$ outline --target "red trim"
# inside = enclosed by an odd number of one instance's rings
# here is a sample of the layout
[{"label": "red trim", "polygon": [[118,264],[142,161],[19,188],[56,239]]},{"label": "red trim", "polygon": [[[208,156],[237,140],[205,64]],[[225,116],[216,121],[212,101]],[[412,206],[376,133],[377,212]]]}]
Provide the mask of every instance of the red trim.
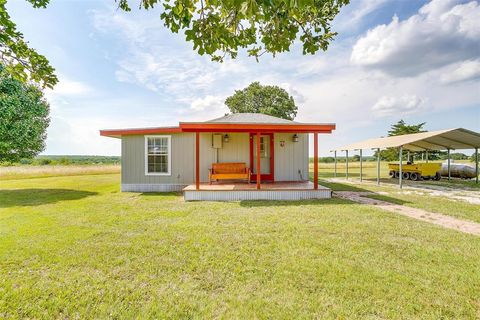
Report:
[{"label": "red trim", "polygon": [[196,142],[195,147],[196,145],[195,156],[195,165],[196,175],[195,179],[196,183],[196,189],[199,190],[200,184],[200,163],[199,165],[200,159],[199,151],[200,149],[200,133],[198,132],[196,132]]},{"label": "red trim", "polygon": [[317,190],[318,188],[318,134],[316,131],[314,134],[314,189]]},{"label": "red trim", "polygon": [[175,133],[182,132],[182,129],[179,127],[157,127],[155,128],[143,128],[121,129],[114,129],[100,130],[100,135],[103,136],[115,137],[119,137],[123,135],[142,135],[146,134],[167,133]]},{"label": "red trim", "polygon": [[330,133],[336,128],[335,124],[251,124],[205,123],[180,123],[178,127],[165,127],[143,128],[112,129],[100,130],[100,136],[116,137],[120,137],[124,135],[139,135],[163,133],[196,132],[251,132],[270,133],[275,132],[298,133],[309,133],[313,132],[324,133]]},{"label": "red trim", "polygon": [[215,123],[181,123],[179,124],[182,131],[187,132],[195,131],[208,132],[226,131],[233,132],[261,132],[259,133],[268,132],[318,132],[331,133],[331,131],[335,129],[335,124],[237,124]]},{"label": "red trim", "polygon": [[259,154],[260,156],[260,139],[261,135],[260,132],[257,132],[256,137],[257,163],[257,173],[256,177],[257,185],[257,189],[260,189],[261,187],[261,173],[260,175],[261,169],[261,160]]},{"label": "red trim", "polygon": [[[275,170],[274,165],[274,158],[275,154],[274,145],[274,134],[272,133],[261,133],[261,135],[266,135],[270,136],[270,173],[268,174],[261,174],[261,180],[264,181],[269,181],[273,182],[274,180],[274,174]],[[253,149],[253,137],[257,134],[255,133],[250,133],[250,168],[252,171],[252,178],[256,177],[257,173],[253,173],[254,154]]]}]

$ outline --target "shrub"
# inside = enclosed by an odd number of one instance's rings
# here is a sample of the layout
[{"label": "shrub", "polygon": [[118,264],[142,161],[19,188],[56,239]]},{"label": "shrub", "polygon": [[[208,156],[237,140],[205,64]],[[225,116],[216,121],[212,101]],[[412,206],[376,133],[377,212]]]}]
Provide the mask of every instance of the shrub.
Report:
[{"label": "shrub", "polygon": [[41,165],[48,165],[52,163],[52,160],[50,159],[38,159],[38,163]]}]

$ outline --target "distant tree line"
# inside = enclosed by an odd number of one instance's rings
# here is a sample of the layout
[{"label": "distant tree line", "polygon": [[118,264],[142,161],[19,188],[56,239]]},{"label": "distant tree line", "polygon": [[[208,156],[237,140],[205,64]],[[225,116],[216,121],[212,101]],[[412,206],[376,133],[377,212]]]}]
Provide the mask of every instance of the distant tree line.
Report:
[{"label": "distant tree line", "polygon": [[117,156],[94,156],[72,155],[41,155],[32,159],[28,158],[23,158],[19,161],[14,163],[12,162],[4,164],[10,165],[12,164],[31,165],[93,165],[98,164],[102,165],[107,164],[120,164],[121,157]]}]

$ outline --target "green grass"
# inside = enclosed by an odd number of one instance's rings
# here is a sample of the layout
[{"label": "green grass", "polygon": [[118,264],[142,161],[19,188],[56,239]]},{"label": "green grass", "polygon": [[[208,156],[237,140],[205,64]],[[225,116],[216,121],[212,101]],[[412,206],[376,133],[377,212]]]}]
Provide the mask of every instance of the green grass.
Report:
[{"label": "green grass", "polygon": [[316,201],[286,202],[247,201],[226,203],[204,202],[184,202],[179,194],[153,194],[119,193],[119,174],[104,174],[1,181],[0,186],[0,318],[298,318],[478,318],[480,314],[480,238],[338,199]]},{"label": "green grass", "polygon": [[116,164],[100,164],[96,165],[51,165],[37,166],[27,165],[5,166],[0,166],[0,181],[4,180],[21,179],[28,179],[49,177],[64,176],[91,175],[97,174],[118,173],[120,172],[120,165]]},{"label": "green grass", "polygon": [[468,203],[463,201],[444,198],[437,196],[433,197],[426,194],[418,194],[395,192],[388,192],[388,196],[381,194],[369,195],[368,197],[393,203],[421,209],[428,211],[452,216],[457,218],[474,221],[480,223],[480,205]]}]

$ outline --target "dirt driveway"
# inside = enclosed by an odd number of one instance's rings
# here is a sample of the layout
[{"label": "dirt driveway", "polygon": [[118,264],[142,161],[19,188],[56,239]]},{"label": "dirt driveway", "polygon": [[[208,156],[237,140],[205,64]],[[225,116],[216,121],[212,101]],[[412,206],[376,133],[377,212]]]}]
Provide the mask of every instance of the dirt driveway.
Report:
[{"label": "dirt driveway", "polygon": [[363,204],[375,206],[387,211],[399,214],[445,227],[446,228],[452,229],[466,233],[480,236],[480,223],[473,222],[464,220],[441,214],[429,212],[424,210],[391,203],[366,197],[366,196],[375,194],[372,192],[363,192],[341,191],[335,191],[333,196]]}]

